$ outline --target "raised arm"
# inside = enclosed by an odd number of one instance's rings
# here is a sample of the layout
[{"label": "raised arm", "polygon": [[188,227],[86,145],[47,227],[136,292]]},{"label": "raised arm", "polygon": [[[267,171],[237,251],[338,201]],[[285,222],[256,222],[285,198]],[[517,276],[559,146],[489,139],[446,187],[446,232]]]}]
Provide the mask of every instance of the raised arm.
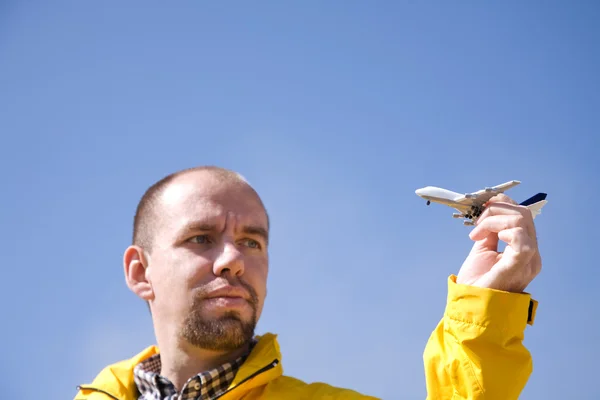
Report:
[{"label": "raised arm", "polygon": [[529,352],[522,343],[527,323],[533,324],[537,303],[527,294],[518,294],[457,284],[455,276],[450,276],[448,283],[448,299],[444,316],[430,337],[424,352],[424,359],[427,393],[427,400],[441,399],[456,400],[498,399],[507,400],[517,399],[525,386],[532,371],[532,359]]},{"label": "raised arm", "polygon": [[[502,194],[492,199],[469,236],[476,242],[456,277],[451,275],[448,284],[448,299],[443,318],[430,337],[424,355],[428,400],[439,399],[499,399],[506,400],[517,399],[532,372],[532,360],[529,352],[522,344],[527,323],[532,324],[537,304],[524,290],[541,270],[541,258],[539,253],[536,232],[531,211]],[[499,239],[507,243],[504,252],[497,252]]]}]

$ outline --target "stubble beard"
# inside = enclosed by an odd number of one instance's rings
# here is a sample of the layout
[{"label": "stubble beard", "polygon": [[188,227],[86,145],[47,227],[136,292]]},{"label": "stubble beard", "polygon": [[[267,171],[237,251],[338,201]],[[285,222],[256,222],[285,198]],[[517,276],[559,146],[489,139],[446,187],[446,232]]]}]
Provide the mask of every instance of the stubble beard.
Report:
[{"label": "stubble beard", "polygon": [[183,328],[181,333],[183,337],[187,342],[196,347],[208,350],[219,351],[233,351],[240,348],[251,341],[254,336],[255,330],[257,323],[257,299],[256,292],[245,283],[243,286],[250,292],[251,298],[248,302],[252,309],[252,313],[250,319],[245,321],[238,311],[229,311],[218,317],[207,317],[203,315],[202,302],[202,297],[198,296],[194,301],[193,310],[184,322]]}]

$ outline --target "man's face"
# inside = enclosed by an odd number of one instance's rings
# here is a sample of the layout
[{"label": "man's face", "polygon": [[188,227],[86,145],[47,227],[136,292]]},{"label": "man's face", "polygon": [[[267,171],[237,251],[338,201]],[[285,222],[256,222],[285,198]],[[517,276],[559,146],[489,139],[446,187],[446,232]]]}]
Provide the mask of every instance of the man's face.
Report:
[{"label": "man's face", "polygon": [[259,199],[252,189],[240,182],[224,182],[204,171],[187,173],[173,181],[160,197],[155,235],[146,274],[154,292],[151,304],[155,324],[192,345],[206,349],[224,351],[237,349],[251,339],[265,300],[268,265],[267,241],[268,227],[266,213]]}]

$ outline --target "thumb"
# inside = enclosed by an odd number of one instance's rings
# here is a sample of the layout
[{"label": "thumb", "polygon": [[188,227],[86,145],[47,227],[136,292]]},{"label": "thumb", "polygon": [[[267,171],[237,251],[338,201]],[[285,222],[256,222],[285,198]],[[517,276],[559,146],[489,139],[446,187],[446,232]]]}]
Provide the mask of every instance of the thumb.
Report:
[{"label": "thumb", "polygon": [[488,251],[497,251],[498,249],[499,238],[497,233],[491,232],[482,239],[475,241],[470,253],[478,253]]}]

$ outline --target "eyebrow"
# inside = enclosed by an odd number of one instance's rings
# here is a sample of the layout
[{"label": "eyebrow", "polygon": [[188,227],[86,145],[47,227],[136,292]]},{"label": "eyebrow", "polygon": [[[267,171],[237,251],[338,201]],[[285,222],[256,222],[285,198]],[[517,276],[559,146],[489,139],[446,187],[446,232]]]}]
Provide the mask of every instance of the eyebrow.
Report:
[{"label": "eyebrow", "polygon": [[184,230],[187,234],[188,233],[192,231],[214,231],[216,230],[216,226],[217,225],[200,222],[193,222],[186,226],[185,226]]},{"label": "eyebrow", "polygon": [[[215,232],[217,229],[216,225],[200,222],[194,222],[185,227],[183,234],[186,235],[190,233],[195,231],[210,232]],[[268,245],[269,239],[269,234],[266,228],[256,225],[250,225],[242,227],[242,232],[249,235],[260,236]]]},{"label": "eyebrow", "polygon": [[268,232],[265,228],[258,226],[245,226],[242,231],[246,234],[251,235],[259,236],[264,240],[267,245],[269,241],[269,236]]}]

